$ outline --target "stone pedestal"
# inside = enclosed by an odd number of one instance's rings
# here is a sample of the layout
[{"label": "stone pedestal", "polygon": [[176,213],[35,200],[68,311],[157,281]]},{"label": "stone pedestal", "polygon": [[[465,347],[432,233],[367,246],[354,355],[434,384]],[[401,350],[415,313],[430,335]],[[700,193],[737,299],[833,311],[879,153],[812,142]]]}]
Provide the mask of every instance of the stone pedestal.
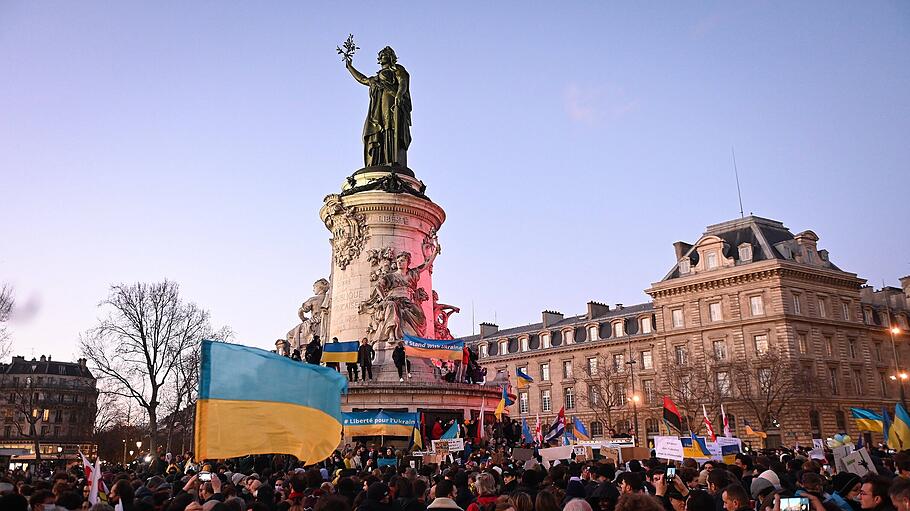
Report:
[{"label": "stone pedestal", "polygon": [[[372,167],[360,170],[344,182],[341,193],[327,196],[319,215],[332,234],[333,258],[332,262],[328,340],[335,336],[341,341],[358,340],[367,337],[371,317],[359,311],[360,304],[369,298],[374,287],[371,275],[377,268],[374,261],[369,260],[371,251],[391,250],[396,254],[406,251],[410,253],[412,268],[424,262],[423,246],[429,240],[435,240],[435,234],[445,221],[445,211],[423,194],[424,186],[409,169],[402,167]],[[426,329],[422,337],[433,338],[434,317],[432,295],[432,268],[421,275],[419,284],[428,299],[420,304],[426,318]],[[374,363],[382,375],[381,380],[397,381],[397,375],[391,363],[391,347],[381,342],[374,346],[378,357]],[[432,367],[424,360],[412,360],[412,374],[424,381],[432,377]]]}]

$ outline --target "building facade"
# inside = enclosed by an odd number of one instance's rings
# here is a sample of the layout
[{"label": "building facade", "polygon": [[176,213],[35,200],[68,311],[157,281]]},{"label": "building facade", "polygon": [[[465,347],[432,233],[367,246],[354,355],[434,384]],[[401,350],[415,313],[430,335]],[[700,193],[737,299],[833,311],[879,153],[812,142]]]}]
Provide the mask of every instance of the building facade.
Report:
[{"label": "building facade", "polygon": [[29,453],[13,457],[13,461],[27,462],[35,459],[35,441],[37,437],[42,460],[58,460],[69,461],[79,459],[79,450],[87,456],[94,455],[97,450],[93,437],[93,428],[97,410],[98,391],[95,378],[87,367],[85,359],[79,359],[76,363],[53,361],[48,357],[42,356],[38,359],[27,360],[20,356],[14,356],[9,364],[0,364],[0,448],[8,452]]},{"label": "building facade", "polygon": [[481,334],[466,339],[479,350],[481,364],[491,372],[523,370],[535,380],[525,388],[512,387],[517,397],[510,416],[548,423],[563,406],[568,416],[576,416],[594,437],[608,434],[611,428],[647,439],[667,430],[661,421],[664,395],[674,400],[692,430],[705,432],[703,418],[706,413],[718,432],[722,431],[721,405],[735,434],[749,440],[745,425],[768,434],[762,443],[769,446],[803,444],[841,432],[881,442],[881,433],[859,432],[850,416],[850,407],[891,408],[902,398],[907,380],[910,277],[901,278],[902,288],[887,287],[877,291],[865,285],[865,280],[833,264],[812,230],[794,234],[780,222],[752,216],[710,226],[695,244],[675,242],[675,263],[662,279],[645,290],[652,302],[628,306],[589,302],[585,314],[569,317],[545,310],[540,323],[501,330],[495,325],[481,324]]}]

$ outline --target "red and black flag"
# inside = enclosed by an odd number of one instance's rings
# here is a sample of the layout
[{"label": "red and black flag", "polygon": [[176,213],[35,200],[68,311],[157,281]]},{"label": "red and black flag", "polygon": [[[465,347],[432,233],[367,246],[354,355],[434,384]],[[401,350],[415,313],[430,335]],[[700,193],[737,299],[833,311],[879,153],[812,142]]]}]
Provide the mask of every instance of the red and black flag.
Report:
[{"label": "red and black flag", "polygon": [[663,417],[667,424],[673,427],[678,431],[682,431],[682,418],[674,402],[668,397],[664,395],[663,406]]}]

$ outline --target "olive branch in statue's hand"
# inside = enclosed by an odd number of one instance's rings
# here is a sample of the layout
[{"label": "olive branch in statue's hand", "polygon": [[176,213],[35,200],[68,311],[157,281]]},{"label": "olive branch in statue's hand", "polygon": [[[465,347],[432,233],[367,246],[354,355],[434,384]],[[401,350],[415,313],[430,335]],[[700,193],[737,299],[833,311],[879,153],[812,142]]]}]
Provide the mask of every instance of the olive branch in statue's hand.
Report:
[{"label": "olive branch in statue's hand", "polygon": [[354,53],[361,48],[355,46],[353,35],[351,33],[341,46],[337,46],[336,49],[337,53],[343,57],[343,61],[347,64],[351,63]]}]

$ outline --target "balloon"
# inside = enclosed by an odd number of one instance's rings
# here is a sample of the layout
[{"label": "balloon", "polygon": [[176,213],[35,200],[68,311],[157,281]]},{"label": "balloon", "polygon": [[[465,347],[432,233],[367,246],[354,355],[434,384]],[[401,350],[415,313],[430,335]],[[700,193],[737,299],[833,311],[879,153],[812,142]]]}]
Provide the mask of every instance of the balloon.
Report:
[{"label": "balloon", "polygon": [[851,444],[854,442],[853,441],[850,435],[846,434],[844,436],[843,434],[842,442],[845,444]]},{"label": "balloon", "polygon": [[842,444],[844,443],[844,435],[840,433],[838,433],[833,436],[834,440]]},{"label": "balloon", "polygon": [[842,443],[837,441],[833,438],[829,437],[826,441],[827,446],[831,449],[842,446]]}]

